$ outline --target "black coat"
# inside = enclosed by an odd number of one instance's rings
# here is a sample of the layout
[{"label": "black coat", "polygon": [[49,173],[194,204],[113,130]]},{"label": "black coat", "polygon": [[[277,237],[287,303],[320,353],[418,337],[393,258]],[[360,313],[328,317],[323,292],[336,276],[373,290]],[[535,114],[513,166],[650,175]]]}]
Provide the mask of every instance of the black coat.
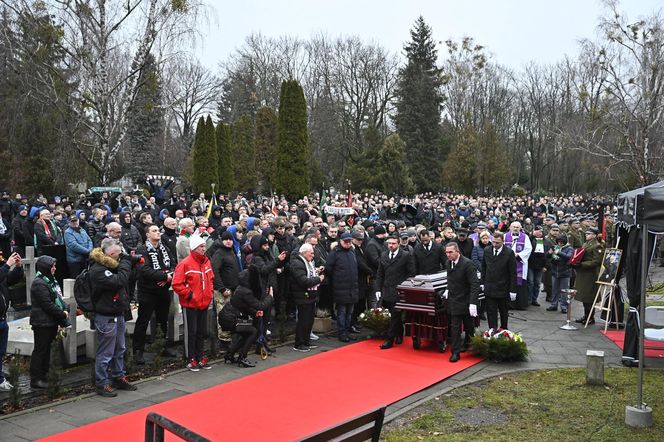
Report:
[{"label": "black coat", "polygon": [[446,267],[447,271],[448,308],[451,315],[464,315],[469,313],[469,304],[478,305],[478,298],[480,291],[479,281],[477,277],[477,271],[473,263],[466,257],[460,255],[457,265],[451,270],[449,261]]},{"label": "black coat", "polygon": [[[161,240],[164,245],[168,248],[171,255],[172,256],[177,258],[177,251],[176,247],[177,239],[177,235],[175,231],[169,232],[165,231],[161,236]],[[138,236],[140,237],[140,233]],[[138,230],[137,231],[138,234]]]},{"label": "black coat", "polygon": [[374,270],[369,266],[364,248],[361,246],[355,246],[354,249],[358,266],[358,281],[359,295],[360,299],[364,298],[367,290],[370,286],[370,278],[374,277]]},{"label": "black coat", "polygon": [[146,244],[141,244],[137,249],[136,254],[142,256],[145,262],[137,267],[138,273],[138,277],[137,286],[139,294],[164,294],[168,292],[171,283],[160,286],[159,283],[168,280],[168,273],[172,273],[176,265],[175,257],[171,256],[168,248],[164,247],[165,252],[169,256],[165,256],[159,245],[155,248],[148,249]]},{"label": "black coat", "polygon": [[10,268],[5,262],[0,265],[0,320],[6,320],[6,315],[9,305],[9,287],[19,282],[23,274],[23,268],[17,266],[10,270]]},{"label": "black coat", "polygon": [[378,270],[376,276],[376,282],[375,287],[377,291],[381,292],[381,299],[390,302],[398,302],[398,295],[396,287],[408,278],[416,275],[414,261],[410,255],[402,250],[400,250],[393,260],[390,260],[388,251],[383,252],[380,257]]},{"label": "black coat", "polygon": [[93,299],[95,306],[95,312],[105,315],[116,316],[124,313],[130,308],[129,303],[129,298],[127,292],[128,283],[131,272],[131,260],[128,258],[121,259],[119,263],[102,252],[101,248],[94,248],[90,255],[90,259],[91,263],[89,273],[90,281],[93,288]]},{"label": "black coat", "polygon": [[493,246],[487,246],[484,251],[484,254],[481,273],[481,282],[484,286],[484,292],[486,297],[499,298],[509,298],[509,293],[516,293],[517,289],[516,272],[516,261],[514,252],[504,245],[498,256],[494,256]]},{"label": "black coat", "polygon": [[222,245],[219,249],[218,247],[211,258],[211,263],[214,274],[214,289],[222,292],[226,290],[226,289],[233,290],[239,285],[239,278],[240,268],[233,248],[227,248]]},{"label": "black coat", "polygon": [[64,326],[66,319],[65,312],[55,304],[56,294],[52,292],[46,282],[41,278],[35,278],[31,286],[31,301],[30,324],[34,327],[49,327]]},{"label": "black coat", "polygon": [[441,272],[445,265],[446,257],[441,246],[431,242],[431,246],[430,250],[425,249],[421,243],[415,246],[414,253],[415,264],[416,270],[416,274],[420,275],[433,274]]},{"label": "black coat", "polygon": [[135,251],[142,242],[142,239],[139,231],[137,227],[130,223],[123,223],[121,230],[121,237],[120,239],[124,247],[127,252]]},{"label": "black coat", "polygon": [[474,242],[468,236],[464,241],[460,241],[457,239],[456,241],[463,256],[470,259],[472,255],[472,251],[474,247]]},{"label": "black coat", "polygon": [[309,277],[303,257],[293,255],[290,261],[290,292],[296,304],[310,304],[318,301],[318,291],[316,290],[312,291],[311,288],[320,284],[321,278],[318,276]]},{"label": "black coat", "polygon": [[345,304],[354,304],[358,302],[359,287],[358,286],[358,266],[355,253],[352,248],[345,249],[339,244],[328,256],[325,268],[325,273],[330,280],[332,286],[334,302]]},{"label": "black coat", "polygon": [[254,292],[250,287],[249,278],[249,271],[243,271],[239,280],[239,284],[231,297],[230,301],[231,305],[237,309],[240,315],[245,318],[253,318],[258,310],[266,310],[271,304],[272,298],[270,297],[266,298],[262,301],[257,298]]},{"label": "black coat", "polygon": [[376,238],[372,238],[367,244],[365,248],[366,255],[368,264],[372,269],[375,275],[378,269],[381,255],[386,249],[384,241]]}]

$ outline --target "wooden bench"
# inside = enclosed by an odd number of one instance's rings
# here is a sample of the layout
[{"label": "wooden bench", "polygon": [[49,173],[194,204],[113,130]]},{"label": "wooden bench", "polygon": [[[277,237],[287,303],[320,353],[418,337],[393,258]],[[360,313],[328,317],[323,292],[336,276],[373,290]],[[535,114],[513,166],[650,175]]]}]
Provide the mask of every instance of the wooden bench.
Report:
[{"label": "wooden bench", "polygon": [[316,442],[339,441],[359,442],[369,440],[373,442],[378,442],[380,437],[385,414],[386,406],[369,413],[353,418],[338,425],[321,431],[299,440],[302,442]]}]

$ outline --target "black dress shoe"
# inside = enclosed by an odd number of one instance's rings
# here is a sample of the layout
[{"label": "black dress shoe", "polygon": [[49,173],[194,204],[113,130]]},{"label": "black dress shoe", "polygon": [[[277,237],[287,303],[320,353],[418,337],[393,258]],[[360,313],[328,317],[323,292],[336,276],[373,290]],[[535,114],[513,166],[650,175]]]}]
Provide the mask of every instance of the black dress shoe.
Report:
[{"label": "black dress shoe", "polygon": [[397,336],[395,340],[396,344],[402,344],[403,342],[403,336]]},{"label": "black dress shoe", "polygon": [[237,362],[237,360],[235,356],[233,355],[227,354],[225,355],[224,356],[224,363],[227,364],[233,364]]},{"label": "black dress shoe", "polygon": [[579,318],[574,321],[577,323],[585,323],[585,322],[587,318],[583,317],[581,318]]},{"label": "black dress shoe", "polygon": [[37,380],[30,383],[30,387],[34,389],[44,389],[48,388],[48,383],[42,380]]},{"label": "black dress shoe", "polygon": [[594,318],[590,318],[590,319],[587,324],[589,324],[587,325],[595,324],[595,322]]},{"label": "black dress shoe", "polygon": [[545,310],[550,311],[557,311],[558,309],[558,307],[556,306],[550,306]]},{"label": "black dress shoe", "polygon": [[460,357],[459,353],[454,353],[450,356],[449,361],[453,363],[459,361]]},{"label": "black dress shoe", "polygon": [[392,348],[394,344],[393,341],[394,340],[389,339],[384,342],[384,343],[380,345],[380,349],[388,349]]},{"label": "black dress shoe", "polygon": [[536,306],[538,307],[541,305],[536,301],[532,302],[531,303],[532,306]]}]

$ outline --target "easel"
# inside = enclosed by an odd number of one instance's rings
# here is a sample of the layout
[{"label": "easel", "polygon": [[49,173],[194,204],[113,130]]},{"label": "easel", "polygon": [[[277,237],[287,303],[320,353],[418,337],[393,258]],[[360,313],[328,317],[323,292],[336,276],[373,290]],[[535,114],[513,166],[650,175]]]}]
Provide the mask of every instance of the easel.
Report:
[{"label": "easel", "polygon": [[[615,287],[615,283],[596,282],[599,286],[590,311],[595,311],[600,310],[600,317],[602,312],[606,312],[606,318],[604,331],[607,332],[610,320],[611,314],[613,312],[616,322],[618,317],[617,311],[617,307],[614,301],[613,290]],[[589,322],[593,315],[589,315],[585,322],[584,328],[587,328]]]}]

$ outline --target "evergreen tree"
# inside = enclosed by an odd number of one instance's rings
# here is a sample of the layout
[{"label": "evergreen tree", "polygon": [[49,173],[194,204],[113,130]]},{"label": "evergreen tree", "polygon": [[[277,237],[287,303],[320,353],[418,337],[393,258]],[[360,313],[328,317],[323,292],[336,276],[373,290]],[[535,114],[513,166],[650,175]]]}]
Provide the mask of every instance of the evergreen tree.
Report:
[{"label": "evergreen tree", "polygon": [[210,143],[210,138],[207,133],[208,126],[204,117],[201,117],[198,122],[195,137],[193,152],[192,167],[192,184],[196,193],[204,192],[209,193],[211,189],[211,183],[215,183],[218,178],[217,167],[217,157],[216,146]]},{"label": "evergreen tree", "polygon": [[395,133],[386,138],[382,147],[378,154],[378,163],[377,178],[381,189],[388,195],[399,194],[404,195],[411,194],[414,190],[414,185],[405,161],[405,146],[399,135]]},{"label": "evergreen tree", "polygon": [[414,172],[414,183],[419,191],[428,191],[435,190],[439,179],[439,137],[440,107],[442,103],[441,86],[441,71],[437,66],[437,53],[431,29],[420,15],[411,32],[411,41],[404,47],[408,61],[406,66],[400,70],[396,93],[396,111],[395,122],[397,130],[406,145],[406,160],[410,170]]},{"label": "evergreen tree", "polygon": [[232,141],[233,165],[235,181],[237,190],[244,192],[256,189],[256,164],[255,141],[255,130],[253,121],[249,115],[243,115],[234,124],[232,130]]},{"label": "evergreen tree", "polygon": [[164,110],[162,104],[162,88],[155,58],[152,54],[148,54],[146,61],[139,74],[138,89],[134,102],[128,109],[128,123],[126,141],[126,147],[124,159],[126,174],[135,178],[141,177],[150,174],[160,174],[163,168],[164,122]]},{"label": "evergreen tree", "polygon": [[219,162],[218,167],[219,178],[218,181],[218,189],[219,193],[228,193],[235,189],[235,178],[233,166],[232,140],[231,135],[231,126],[220,122],[217,126],[216,131],[217,149]]},{"label": "evergreen tree", "polygon": [[278,119],[274,109],[267,107],[263,107],[257,110],[256,119],[256,168],[258,184],[258,189],[263,192],[271,192],[274,187],[274,179],[277,167],[277,159],[276,155],[277,149],[277,141]]},{"label": "evergreen tree", "polygon": [[282,83],[278,119],[278,137],[277,160],[276,187],[277,192],[285,195],[290,199],[295,200],[309,193],[310,189],[309,148],[307,126],[307,109],[303,89],[296,80],[287,80]]},{"label": "evergreen tree", "polygon": [[373,126],[369,126],[366,130],[364,136],[365,151],[354,161],[351,159],[346,171],[346,180],[351,180],[352,188],[363,193],[378,190],[383,190],[379,181],[375,168],[376,160],[383,145],[384,140],[378,129]]},{"label": "evergreen tree", "polygon": [[474,162],[475,150],[477,146],[477,135],[473,127],[469,125],[462,129],[459,135],[459,139],[455,147],[448,156],[443,166],[442,179],[443,185],[448,187],[455,191],[470,194],[474,193],[476,189],[476,166]]},{"label": "evergreen tree", "polygon": [[[218,148],[216,138],[216,132],[214,124],[210,115],[207,116],[206,123],[206,129],[205,133],[206,137],[206,143],[208,147],[208,151],[210,152],[209,160],[213,165],[210,172],[214,179],[210,182],[213,183],[218,184],[219,176],[219,163]],[[210,193],[212,189],[211,185],[205,193]]]},{"label": "evergreen tree", "polygon": [[477,173],[479,190],[483,194],[488,191],[492,193],[508,186],[511,176],[509,165],[507,161],[507,153],[505,148],[500,141],[496,132],[494,124],[486,124],[483,129],[474,150],[474,156]]}]

